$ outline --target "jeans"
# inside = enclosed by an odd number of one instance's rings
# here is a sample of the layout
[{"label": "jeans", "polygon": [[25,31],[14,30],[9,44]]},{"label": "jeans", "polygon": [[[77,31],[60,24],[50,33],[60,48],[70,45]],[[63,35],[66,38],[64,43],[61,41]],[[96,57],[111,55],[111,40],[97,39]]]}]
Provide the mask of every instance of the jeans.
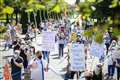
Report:
[{"label": "jeans", "polygon": [[108,76],[112,76],[113,77],[115,70],[115,66],[113,65],[108,65]]},{"label": "jeans", "polygon": [[11,43],[8,41],[6,41],[5,46],[4,50],[5,49],[8,47],[9,49],[11,47]]},{"label": "jeans", "polygon": [[59,44],[59,57],[63,57],[63,52],[64,54],[63,48],[64,50],[64,44]]},{"label": "jeans", "polygon": [[64,80],[74,79],[74,76],[76,72],[74,71],[69,72],[71,73],[66,73],[64,77]]},{"label": "jeans", "polygon": [[49,64],[49,53],[51,52],[47,51],[43,51],[43,59],[48,61]]},{"label": "jeans", "polygon": [[17,72],[10,75],[12,75],[12,80],[22,80],[21,77],[21,73],[19,73],[16,75]]}]

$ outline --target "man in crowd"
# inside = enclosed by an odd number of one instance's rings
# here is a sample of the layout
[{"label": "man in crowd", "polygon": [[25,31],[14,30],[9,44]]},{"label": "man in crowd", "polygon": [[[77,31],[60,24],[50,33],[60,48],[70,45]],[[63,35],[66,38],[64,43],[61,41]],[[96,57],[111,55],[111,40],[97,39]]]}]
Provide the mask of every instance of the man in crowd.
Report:
[{"label": "man in crowd", "polygon": [[116,63],[117,75],[117,80],[120,80],[120,43],[118,41],[118,44],[116,48],[115,57]]},{"label": "man in crowd", "polygon": [[14,56],[11,60],[11,72],[12,80],[21,80],[21,72],[23,64],[23,59],[19,56],[20,52],[19,50],[15,50],[15,52]]},{"label": "man in crowd", "polygon": [[42,59],[42,53],[39,51],[36,52],[36,57],[32,59],[29,63],[29,66],[31,70],[31,80],[45,80],[44,77],[44,68],[45,70],[44,65],[45,65],[43,60]]},{"label": "man in crowd", "polygon": [[65,43],[65,38],[64,33],[61,32],[58,37],[59,39],[58,38],[59,48],[59,58],[62,57],[63,57],[63,55],[64,51],[63,51]]}]

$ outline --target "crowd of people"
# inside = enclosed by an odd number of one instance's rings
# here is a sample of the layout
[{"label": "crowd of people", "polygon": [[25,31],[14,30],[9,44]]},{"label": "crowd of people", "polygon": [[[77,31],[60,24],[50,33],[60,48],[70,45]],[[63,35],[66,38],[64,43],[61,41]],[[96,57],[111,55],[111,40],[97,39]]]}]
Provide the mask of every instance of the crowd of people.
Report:
[{"label": "crowd of people", "polygon": [[[28,80],[45,80],[44,77],[44,71],[48,71],[49,67],[49,57],[50,51],[37,51],[35,47],[31,44],[36,37],[36,35],[38,35],[42,33],[42,31],[56,31],[57,33],[55,37],[55,41],[58,42],[59,49],[58,56],[60,58],[62,58],[64,55],[64,47],[70,43],[75,43],[87,45],[91,45],[92,42],[90,38],[89,41],[87,38],[82,35],[82,33],[86,30],[86,26],[84,27],[82,27],[84,24],[78,20],[78,21],[72,24],[71,24],[69,20],[64,20],[66,19],[58,21],[50,20],[42,21],[37,29],[32,23],[28,23],[28,28],[26,33],[24,37],[20,37],[22,34],[22,29],[21,24],[15,24],[17,25],[10,24],[6,25],[8,29],[7,28],[6,34],[4,39],[5,41],[5,46],[3,51],[4,51],[8,48],[9,49],[13,49],[13,53],[14,55],[11,60],[10,62],[11,74],[12,80],[22,80],[21,75],[22,77],[22,70],[24,70],[25,74],[27,71],[29,75]],[[102,71],[102,68],[104,65],[105,56],[107,56],[108,62],[108,69],[107,76],[108,76],[106,80],[111,80],[112,80],[115,73],[115,67],[117,70],[117,80],[119,80],[120,78],[120,45],[119,40],[117,37],[113,36],[112,37],[108,31],[106,31],[103,35],[105,48],[106,52],[104,54],[102,65],[98,64],[100,65],[97,64],[95,70],[94,70],[90,72],[85,70],[84,73],[85,73],[84,77],[87,80],[104,80],[106,79],[103,79],[103,75],[104,71]],[[76,72],[69,69],[65,75],[64,80],[73,79]],[[72,37],[71,35],[73,32],[76,33],[76,40],[74,41],[72,41]],[[85,51],[86,56],[85,58],[87,61],[87,52],[88,48],[86,48]],[[87,25],[87,28],[92,26],[93,24],[89,25]],[[84,72],[82,72],[80,70],[79,75],[80,75]],[[70,64],[68,64],[68,67],[70,67]]]}]

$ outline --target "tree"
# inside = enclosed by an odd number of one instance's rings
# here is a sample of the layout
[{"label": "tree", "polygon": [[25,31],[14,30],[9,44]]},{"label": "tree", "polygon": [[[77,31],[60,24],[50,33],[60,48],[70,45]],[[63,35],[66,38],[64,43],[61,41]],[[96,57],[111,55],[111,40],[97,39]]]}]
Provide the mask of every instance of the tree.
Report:
[{"label": "tree", "polygon": [[[77,7],[84,18],[90,17],[94,19],[97,19],[97,22],[91,30],[91,28],[83,34],[85,34],[85,36],[91,36],[93,32],[94,33],[95,31],[96,35],[94,40],[99,43],[101,43],[102,38],[100,34],[105,32],[108,28],[112,27],[112,30],[109,31],[113,34],[111,35],[116,35],[116,36],[120,35],[120,22],[119,24],[120,18],[120,14],[119,16],[120,10],[120,1],[118,0],[85,0],[87,1],[77,4]],[[94,11],[92,8],[93,6],[95,9]],[[93,30],[96,28],[97,28],[97,30]]]}]

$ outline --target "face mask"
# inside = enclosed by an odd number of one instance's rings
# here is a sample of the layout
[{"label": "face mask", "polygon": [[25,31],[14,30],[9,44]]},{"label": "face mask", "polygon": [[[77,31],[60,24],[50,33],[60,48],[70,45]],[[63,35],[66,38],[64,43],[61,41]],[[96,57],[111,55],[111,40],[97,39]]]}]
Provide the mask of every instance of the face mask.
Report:
[{"label": "face mask", "polygon": [[116,46],[116,43],[113,43],[112,45],[113,47]]},{"label": "face mask", "polygon": [[41,55],[37,57],[40,59],[43,57]]},{"label": "face mask", "polygon": [[19,56],[16,54],[14,54],[14,58],[17,58]]}]

